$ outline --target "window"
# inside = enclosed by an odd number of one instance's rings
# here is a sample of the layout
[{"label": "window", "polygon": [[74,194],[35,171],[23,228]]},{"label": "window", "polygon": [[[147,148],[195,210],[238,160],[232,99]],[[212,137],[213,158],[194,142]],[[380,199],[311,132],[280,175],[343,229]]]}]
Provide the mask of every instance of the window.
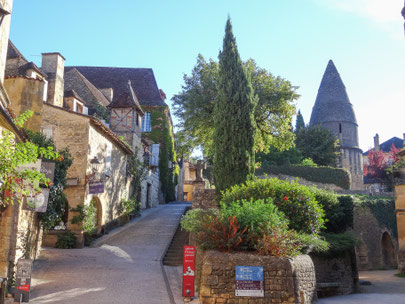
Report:
[{"label": "window", "polygon": [[142,119],[142,132],[150,132],[151,130],[150,113],[151,112],[146,112],[143,118]]},{"label": "window", "polygon": [[339,123],[339,133],[342,133],[342,125],[343,124]]}]

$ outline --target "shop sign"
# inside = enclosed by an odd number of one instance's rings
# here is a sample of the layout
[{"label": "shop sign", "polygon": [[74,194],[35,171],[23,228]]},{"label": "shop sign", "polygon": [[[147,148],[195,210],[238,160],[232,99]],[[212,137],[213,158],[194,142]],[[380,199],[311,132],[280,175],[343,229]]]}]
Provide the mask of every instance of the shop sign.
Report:
[{"label": "shop sign", "polygon": [[43,213],[47,211],[47,207],[49,196],[50,189],[48,188],[41,188],[41,192],[37,194],[34,196],[27,197],[26,204],[26,208],[23,208],[30,211],[39,212]]},{"label": "shop sign", "polygon": [[92,194],[97,194],[104,193],[104,181],[90,181],[89,184],[89,193]]}]

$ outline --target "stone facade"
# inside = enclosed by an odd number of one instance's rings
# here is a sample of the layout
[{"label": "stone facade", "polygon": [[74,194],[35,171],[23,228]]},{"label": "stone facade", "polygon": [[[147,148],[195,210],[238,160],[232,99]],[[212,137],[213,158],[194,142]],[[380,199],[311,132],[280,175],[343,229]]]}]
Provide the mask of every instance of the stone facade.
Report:
[{"label": "stone facade", "polygon": [[[8,45],[9,34],[11,18],[11,14],[7,15],[5,15],[0,25],[0,81],[3,82],[4,78],[6,62],[7,53]],[[11,13],[13,2],[13,0],[0,0],[1,7],[6,11],[7,11]]]},{"label": "stone facade", "polygon": [[[395,206],[397,222],[398,236],[399,249],[398,260],[398,270],[400,274],[405,274],[405,168],[401,168],[396,174],[395,185]],[[405,151],[401,151],[398,155],[403,161],[405,158]]]},{"label": "stone facade", "polygon": [[[200,261],[200,265],[196,266],[197,287],[199,291],[200,303],[204,304],[213,303],[241,304],[292,303],[303,304],[310,303],[316,299],[315,289],[316,285],[315,271],[313,263],[310,257],[306,255],[299,256],[295,258],[287,258],[264,256],[259,256],[255,254],[245,253],[236,253],[232,254],[213,251],[207,251],[202,254]],[[235,277],[235,266],[264,266],[264,298],[242,297],[235,297],[235,290],[236,286]]]},{"label": "stone facade", "polygon": [[356,256],[358,268],[360,270],[385,269],[396,268],[397,264],[398,244],[393,231],[387,227],[382,227],[375,217],[370,209],[365,207],[355,207],[354,210],[353,227],[353,231],[360,240],[360,244],[356,248]]},{"label": "stone facade", "polygon": [[[68,148],[74,160],[72,166],[68,169],[67,179],[78,180],[77,185],[68,187],[65,191],[69,204],[69,208],[74,208],[81,204],[87,205],[94,199],[96,203],[98,215],[97,231],[101,232],[105,225],[119,217],[119,208],[121,199],[128,199],[129,191],[129,180],[126,173],[127,156],[130,155],[130,150],[126,150],[119,146],[111,139],[112,135],[108,133],[102,123],[95,119],[85,115],[80,114],[47,104],[44,104],[42,116],[43,118],[42,126],[52,130],[52,137],[58,150]],[[95,156],[101,164],[96,173],[91,179],[104,182],[104,192],[102,193],[93,195],[89,193],[89,178],[92,174],[91,164],[90,162]],[[79,237],[79,243],[82,244],[82,233],[80,227],[69,223],[76,213],[69,212],[67,227],[71,230],[76,232]]]},{"label": "stone facade", "polygon": [[192,208],[199,208],[207,210],[207,209],[214,208],[218,208],[218,204],[216,200],[216,193],[215,189],[201,189],[199,190],[194,192],[194,198],[192,204]]},{"label": "stone facade", "polygon": [[347,251],[331,256],[310,255],[315,267],[317,286],[317,294],[319,298],[329,296],[350,294],[356,291],[358,280],[358,275],[355,258],[354,254],[349,251]]}]

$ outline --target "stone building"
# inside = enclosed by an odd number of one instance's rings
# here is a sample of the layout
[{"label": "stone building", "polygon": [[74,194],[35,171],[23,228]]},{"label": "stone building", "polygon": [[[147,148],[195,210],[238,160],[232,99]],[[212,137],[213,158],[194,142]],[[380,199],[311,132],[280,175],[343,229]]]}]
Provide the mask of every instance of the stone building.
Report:
[{"label": "stone building", "polygon": [[[37,252],[38,247],[35,244],[35,241],[42,236],[31,228],[38,223],[35,213],[25,210],[22,204],[9,205],[5,207],[0,204],[0,278],[4,278],[10,276],[18,259],[25,253],[29,257],[33,257]],[[4,86],[4,79],[8,46],[8,42],[12,4],[13,0],[0,0],[0,94],[0,133],[6,129],[10,131],[14,134],[17,141],[22,141],[26,140],[25,136],[16,126],[13,122],[14,114],[10,106],[11,103],[9,95]],[[34,244],[28,251],[24,245],[27,240],[32,241]],[[32,233],[26,234],[32,231]]]},{"label": "stone building", "polygon": [[[27,126],[34,131],[40,131],[48,137],[52,138],[58,151],[67,147],[73,158],[73,164],[69,169],[67,175],[69,185],[65,192],[67,196],[69,207],[68,219],[66,225],[68,229],[72,230],[78,235],[79,245],[83,245],[83,233],[78,225],[71,224],[71,220],[75,214],[70,209],[82,205],[89,205],[91,201],[95,204],[97,215],[97,228],[98,232],[115,220],[120,216],[120,204],[122,199],[127,199],[130,194],[130,180],[127,175],[127,159],[133,155],[132,149],[126,144],[102,122],[94,117],[86,115],[88,102],[79,96],[74,90],[64,91],[64,57],[58,53],[45,53],[42,57],[42,68],[32,69],[33,64],[28,62],[14,46],[10,44],[6,75],[5,85],[12,98],[12,107],[19,113],[28,110],[32,110],[34,114]],[[56,236],[51,233],[45,240],[48,245],[52,245],[56,240]]]},{"label": "stone building", "polygon": [[358,132],[358,126],[355,114],[351,103],[347,94],[345,86],[332,60],[330,60],[328,64],[320,85],[314,107],[311,114],[310,125],[319,125],[328,129],[339,139],[341,156],[339,158],[339,166],[347,169],[351,174],[351,190],[363,190],[363,166],[362,151],[359,147]]},{"label": "stone building", "polygon": [[[369,163],[369,154],[372,149],[376,152],[381,151],[384,157],[384,162],[391,164],[392,162],[392,158],[391,151],[393,146],[397,149],[401,149],[404,147],[405,137],[405,133],[402,139],[398,137],[393,137],[387,140],[380,144],[380,139],[377,133],[374,138],[374,148],[370,149],[363,153],[363,162],[365,165]],[[364,179],[365,190],[369,193],[375,194],[387,192],[391,192],[392,191],[390,183],[387,179],[374,178],[365,174]]]},{"label": "stone building", "polygon": [[196,179],[196,170],[193,163],[188,160],[184,161],[184,175],[183,196],[183,200],[186,201],[192,201],[193,199],[194,184],[193,183]]},{"label": "stone building", "polygon": [[[165,97],[164,93],[158,88],[154,74],[152,69],[142,68],[93,67],[87,66],[71,66],[66,69],[67,73],[74,68],[78,71],[96,87],[100,90],[114,102],[124,94],[128,93],[128,82],[130,81],[133,94],[138,101],[144,113],[140,126],[143,139],[145,143],[149,143],[144,148],[144,155],[148,165],[148,170],[146,178],[142,185],[142,206],[146,207],[147,194],[149,189],[152,199],[151,205],[155,206],[157,203],[154,198],[158,192],[159,203],[162,203],[168,200],[167,193],[172,192],[174,200],[175,189],[174,184],[175,159],[173,126],[169,108],[164,101]],[[149,161],[154,159],[159,162],[157,167],[153,166]],[[154,182],[159,179],[159,185]],[[158,160],[155,155],[159,156]]]},{"label": "stone building", "polygon": [[[397,222],[398,236],[399,249],[398,260],[398,270],[400,274],[405,274],[405,168],[401,168],[396,177],[395,188],[395,205]],[[403,160],[405,160],[405,149],[397,154]]]}]

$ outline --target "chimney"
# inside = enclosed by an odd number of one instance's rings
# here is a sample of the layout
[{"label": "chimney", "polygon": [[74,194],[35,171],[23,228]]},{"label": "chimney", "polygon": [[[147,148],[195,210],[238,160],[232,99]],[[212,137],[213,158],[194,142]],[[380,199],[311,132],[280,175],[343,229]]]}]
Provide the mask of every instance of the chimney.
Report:
[{"label": "chimney", "polygon": [[48,90],[47,103],[51,104],[56,106],[63,107],[64,83],[64,66],[65,58],[61,54],[57,52],[51,53],[42,53],[42,70],[47,74],[48,78]]},{"label": "chimney", "polygon": [[109,102],[112,102],[113,98],[113,88],[103,88],[98,90],[107,98]]},{"label": "chimney", "polygon": [[381,151],[380,150],[379,136],[378,133],[377,133],[374,138],[374,148],[375,152]]}]

